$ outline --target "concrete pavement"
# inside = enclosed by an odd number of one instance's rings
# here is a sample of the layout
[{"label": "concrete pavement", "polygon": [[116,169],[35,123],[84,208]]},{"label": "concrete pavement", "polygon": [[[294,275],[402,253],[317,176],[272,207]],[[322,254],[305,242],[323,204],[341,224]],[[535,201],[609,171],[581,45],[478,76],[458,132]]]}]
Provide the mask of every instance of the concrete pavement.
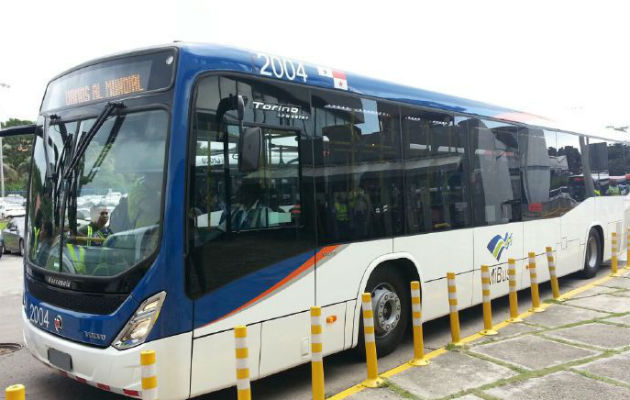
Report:
[{"label": "concrete pavement", "polygon": [[407,368],[387,375],[385,386],[376,390],[366,389],[334,397],[338,399],[367,400],[380,398],[394,400],[407,399],[523,399],[626,399],[630,398],[630,297],[630,277],[626,270],[623,276],[602,282],[562,303],[553,302],[543,313],[532,314],[521,323],[509,325],[496,336],[481,337],[461,348],[451,348],[434,358],[428,366]]}]

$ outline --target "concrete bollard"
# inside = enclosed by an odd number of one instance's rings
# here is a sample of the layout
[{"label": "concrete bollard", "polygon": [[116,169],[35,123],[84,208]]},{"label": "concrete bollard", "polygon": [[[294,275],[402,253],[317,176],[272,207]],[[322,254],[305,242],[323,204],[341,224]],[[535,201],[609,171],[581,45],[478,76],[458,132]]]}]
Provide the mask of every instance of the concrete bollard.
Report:
[{"label": "concrete bollard", "polygon": [[528,311],[535,312],[543,312],[544,310],[540,305],[540,301],[538,284],[537,279],[536,265],[535,258],[536,256],[534,252],[528,252],[528,267],[530,274],[531,289],[532,303],[532,308]]},{"label": "concrete bollard", "polygon": [[460,337],[460,324],[459,320],[457,299],[455,274],[451,272],[447,273],[448,296],[449,304],[450,318],[451,334],[452,340],[451,344],[457,346],[462,346],[463,344]]},{"label": "concrete bollard", "polygon": [[145,350],[140,353],[141,363],[142,400],[153,400],[158,399],[158,386],[156,366],[156,354],[154,350]]},{"label": "concrete bollard", "polygon": [[362,296],[363,321],[364,329],[364,337],[366,352],[367,379],[363,381],[362,385],[369,388],[381,387],[382,381],[378,376],[377,354],[376,349],[374,325],[371,294],[369,293],[363,293]]},{"label": "concrete bollard", "polygon": [[551,285],[552,290],[553,298],[558,301],[564,301],[567,299],[562,298],[560,294],[558,278],[557,278],[555,261],[552,247],[546,247],[546,251]]},{"label": "concrete bollard", "polygon": [[420,281],[413,281],[410,283],[411,295],[412,323],[413,329],[414,353],[414,357],[409,363],[416,366],[421,366],[428,365],[429,361],[424,356],[423,330],[422,325],[422,312],[420,292]]},{"label": "concrete bollard", "polygon": [[617,255],[618,251],[617,242],[617,234],[616,232],[612,232],[611,247],[611,275],[617,276],[618,274],[618,259]]},{"label": "concrete bollard", "polygon": [[626,262],[625,267],[626,269],[630,269],[630,226],[628,229],[627,227],[626,246]]},{"label": "concrete bollard", "polygon": [[234,330],[236,363],[237,393],[237,400],[251,400],[250,374],[248,364],[247,330],[247,326],[236,326]]},{"label": "concrete bollard", "polygon": [[508,260],[509,292],[509,317],[508,322],[520,322],[524,321],[519,317],[518,305],[517,292],[516,269],[516,260],[510,257]]},{"label": "concrete bollard", "polygon": [[490,336],[499,334],[496,330],[493,329],[492,320],[491,301],[490,280],[490,276],[489,267],[486,265],[482,265],[481,270],[482,291],[483,311],[483,317],[484,329],[479,333],[482,335],[486,335]]},{"label": "concrete bollard", "polygon": [[312,400],[325,400],[325,392],[323,362],[322,319],[322,311],[320,306],[313,306],[310,313],[311,317],[311,359],[312,381]]},{"label": "concrete bollard", "polygon": [[25,400],[25,389],[24,385],[20,384],[15,384],[17,385],[12,385],[6,388],[5,390],[6,400]]}]

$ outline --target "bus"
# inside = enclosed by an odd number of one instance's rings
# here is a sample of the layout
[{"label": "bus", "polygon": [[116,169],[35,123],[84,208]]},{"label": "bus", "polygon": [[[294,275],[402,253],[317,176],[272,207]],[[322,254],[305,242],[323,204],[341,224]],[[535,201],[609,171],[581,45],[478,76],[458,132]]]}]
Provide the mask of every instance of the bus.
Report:
[{"label": "bus", "polygon": [[[456,272],[460,308],[481,303],[480,266],[490,265],[494,296],[508,294],[507,258],[516,258],[519,290],[530,285],[526,269],[528,251],[536,252],[540,265],[545,265],[545,245],[554,247],[559,275],[580,272],[588,278],[611,256],[610,233],[621,235],[630,224],[630,197],[626,188],[630,171],[630,141],[624,136],[587,135],[532,114],[363,77],[325,66],[267,54],[214,45],[177,43],[115,55],[87,62],[57,76],[47,86],[36,125],[4,129],[3,135],[32,134],[34,139],[27,204],[23,315],[25,345],[37,360],[78,381],[132,397],[141,396],[140,351],[150,349],[157,351],[160,399],[185,399],[236,385],[233,326],[247,325],[251,379],[255,380],[310,361],[310,306],[321,305],[324,317],[323,338],[325,355],[351,349],[361,343],[360,294],[372,292],[378,354],[392,352],[410,326],[409,281],[420,280],[426,321],[449,314],[446,272]],[[583,176],[607,176],[606,191],[597,188],[600,180]],[[615,189],[613,177],[624,177],[622,190]],[[549,280],[547,268],[538,268],[541,281]]]}]

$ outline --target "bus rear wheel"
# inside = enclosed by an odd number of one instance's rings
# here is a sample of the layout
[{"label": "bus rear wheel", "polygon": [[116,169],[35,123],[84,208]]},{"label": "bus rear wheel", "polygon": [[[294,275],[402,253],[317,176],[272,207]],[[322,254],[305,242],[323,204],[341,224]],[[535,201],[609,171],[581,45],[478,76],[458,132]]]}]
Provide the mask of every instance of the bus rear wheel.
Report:
[{"label": "bus rear wheel", "polygon": [[[372,304],[377,352],[380,357],[393,352],[404,335],[409,324],[410,308],[410,302],[409,285],[400,273],[390,265],[385,264],[377,268],[369,278],[365,291],[372,294]],[[364,343],[363,318],[360,323],[359,344],[357,351],[365,354]]]},{"label": "bus rear wheel", "polygon": [[589,233],[588,239],[586,243],[584,267],[580,275],[584,278],[590,278],[594,276],[597,272],[602,261],[602,250],[601,239],[599,233],[595,229],[591,229]]}]

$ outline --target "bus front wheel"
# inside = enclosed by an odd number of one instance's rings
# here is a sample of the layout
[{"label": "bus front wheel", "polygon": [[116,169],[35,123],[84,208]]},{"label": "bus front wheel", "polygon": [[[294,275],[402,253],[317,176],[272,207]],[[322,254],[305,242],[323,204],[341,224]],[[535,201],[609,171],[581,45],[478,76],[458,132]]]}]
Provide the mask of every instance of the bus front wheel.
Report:
[{"label": "bus front wheel", "polygon": [[[393,352],[404,335],[409,322],[410,310],[410,298],[409,285],[400,273],[391,265],[384,264],[376,269],[369,278],[365,291],[372,294],[372,304],[377,352],[380,357]],[[357,350],[364,355],[363,318],[360,322],[359,344]]]}]

